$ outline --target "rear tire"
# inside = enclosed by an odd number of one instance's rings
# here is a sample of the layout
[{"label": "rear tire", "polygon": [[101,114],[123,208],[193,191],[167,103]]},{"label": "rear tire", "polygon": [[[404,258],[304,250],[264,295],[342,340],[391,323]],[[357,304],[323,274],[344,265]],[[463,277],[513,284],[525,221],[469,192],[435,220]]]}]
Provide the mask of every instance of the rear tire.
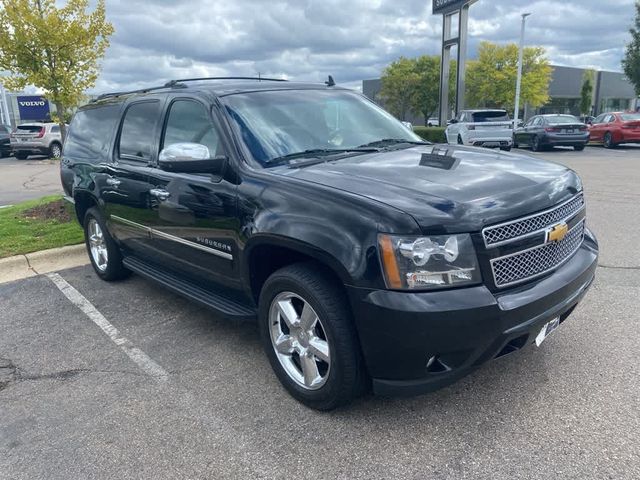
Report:
[{"label": "rear tire", "polygon": [[288,266],[272,274],[265,283],[260,294],[259,307],[259,324],[262,343],[276,376],[287,391],[296,399],[310,408],[326,411],[348,404],[364,391],[366,382],[358,340],[347,298],[344,292],[337,286],[334,278],[313,263],[300,263]]},{"label": "rear tire", "polygon": [[584,151],[585,147],[585,145],[576,145],[573,147],[575,151]]},{"label": "rear tire", "polygon": [[61,157],[62,153],[62,145],[57,142],[53,142],[50,147],[49,150],[49,158],[57,159]]},{"label": "rear tire", "polygon": [[500,149],[501,151],[510,152],[512,148],[511,146],[506,146],[508,147],[500,147]]},{"label": "rear tire", "polygon": [[122,254],[119,248],[109,233],[105,223],[98,209],[94,207],[89,209],[85,214],[84,221],[85,242],[88,254],[95,272],[102,280],[109,281],[119,280],[128,277],[131,273],[122,263]]},{"label": "rear tire", "polygon": [[15,158],[19,160],[23,160],[27,159],[29,155],[25,153],[20,152],[16,152],[15,154]]}]

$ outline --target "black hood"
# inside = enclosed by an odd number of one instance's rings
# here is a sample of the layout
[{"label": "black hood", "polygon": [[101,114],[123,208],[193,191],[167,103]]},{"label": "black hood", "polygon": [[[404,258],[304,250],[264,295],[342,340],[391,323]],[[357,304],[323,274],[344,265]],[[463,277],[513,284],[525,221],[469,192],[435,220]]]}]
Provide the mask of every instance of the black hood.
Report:
[{"label": "black hood", "polygon": [[273,172],[353,193],[390,205],[411,215],[426,233],[475,232],[486,226],[522,216],[551,207],[571,197],[583,188],[576,173],[564,166],[525,155],[468,147],[448,146],[448,157],[432,156],[433,146],[420,146],[414,148],[369,154],[298,168],[293,167],[277,168]]}]

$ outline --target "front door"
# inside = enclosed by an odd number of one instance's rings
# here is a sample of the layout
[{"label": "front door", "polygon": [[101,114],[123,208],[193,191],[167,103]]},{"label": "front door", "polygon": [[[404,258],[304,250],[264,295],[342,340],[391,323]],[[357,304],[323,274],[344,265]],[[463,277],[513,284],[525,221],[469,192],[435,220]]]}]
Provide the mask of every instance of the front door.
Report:
[{"label": "front door", "polygon": [[110,231],[117,240],[127,249],[143,255],[149,243],[149,231],[146,225],[150,222],[148,206],[150,186],[148,182],[149,166],[157,154],[156,150],[161,114],[161,102],[157,98],[129,104],[126,108],[117,138],[113,164],[106,165],[95,180],[101,191],[101,197],[105,202],[105,208]]},{"label": "front door", "polygon": [[[164,265],[186,277],[196,280],[210,281],[235,289],[240,287],[235,269],[237,264],[237,242],[238,222],[236,212],[236,185],[222,177],[206,174],[191,174],[167,172],[159,168],[153,168],[150,173],[151,193],[150,203],[152,248]],[[226,155],[220,135],[220,129],[212,116],[210,108],[194,99],[176,98],[168,106],[159,150],[177,143],[197,143],[207,147],[212,157]]]}]

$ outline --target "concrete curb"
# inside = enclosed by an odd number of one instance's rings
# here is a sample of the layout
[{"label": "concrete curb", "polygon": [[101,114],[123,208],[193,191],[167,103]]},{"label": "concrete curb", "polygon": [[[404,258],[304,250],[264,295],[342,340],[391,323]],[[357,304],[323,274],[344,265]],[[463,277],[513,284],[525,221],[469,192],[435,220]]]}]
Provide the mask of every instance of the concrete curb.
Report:
[{"label": "concrete curb", "polygon": [[89,263],[90,261],[86,251],[85,245],[81,244],[42,251],[0,259],[0,283],[4,283],[13,281],[51,272],[85,265]]}]

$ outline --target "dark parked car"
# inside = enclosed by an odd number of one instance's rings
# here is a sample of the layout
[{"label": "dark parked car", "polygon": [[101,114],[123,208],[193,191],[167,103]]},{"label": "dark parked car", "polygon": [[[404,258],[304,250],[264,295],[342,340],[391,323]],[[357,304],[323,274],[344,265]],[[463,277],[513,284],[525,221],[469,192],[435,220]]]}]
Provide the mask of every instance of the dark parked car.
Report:
[{"label": "dark parked car", "polygon": [[11,156],[10,136],[11,132],[11,128],[7,126],[0,124],[0,158]]},{"label": "dark parked car", "polygon": [[77,111],[64,146],[60,172],[65,193],[85,231],[88,254],[97,275],[107,281],[123,278],[133,271],[211,308],[222,317],[257,320],[264,349],[279,380],[293,396],[310,407],[326,410],[345,404],[371,387],[378,394],[419,394],[450,384],[486,362],[541,342],[569,316],[594,280],[599,246],[586,225],[585,201],[580,177],[566,167],[521,155],[500,154],[466,146],[435,146],[424,142],[394,118],[358,93],[334,86],[245,79],[174,80],[164,87],[102,97]]},{"label": "dark parked car", "polygon": [[591,142],[602,143],[605,148],[614,148],[620,144],[627,143],[640,143],[640,113],[632,112],[622,112],[618,113],[610,113],[602,114],[593,121],[589,129]]},{"label": "dark parked car", "polygon": [[530,146],[533,151],[539,151],[546,148],[552,148],[558,146],[569,146],[578,151],[583,151],[589,140],[589,133],[587,125],[583,123],[575,117],[571,115],[565,115],[553,114],[551,115],[540,115],[533,117],[524,125],[516,129],[514,133],[514,146],[518,147],[525,146]]}]

